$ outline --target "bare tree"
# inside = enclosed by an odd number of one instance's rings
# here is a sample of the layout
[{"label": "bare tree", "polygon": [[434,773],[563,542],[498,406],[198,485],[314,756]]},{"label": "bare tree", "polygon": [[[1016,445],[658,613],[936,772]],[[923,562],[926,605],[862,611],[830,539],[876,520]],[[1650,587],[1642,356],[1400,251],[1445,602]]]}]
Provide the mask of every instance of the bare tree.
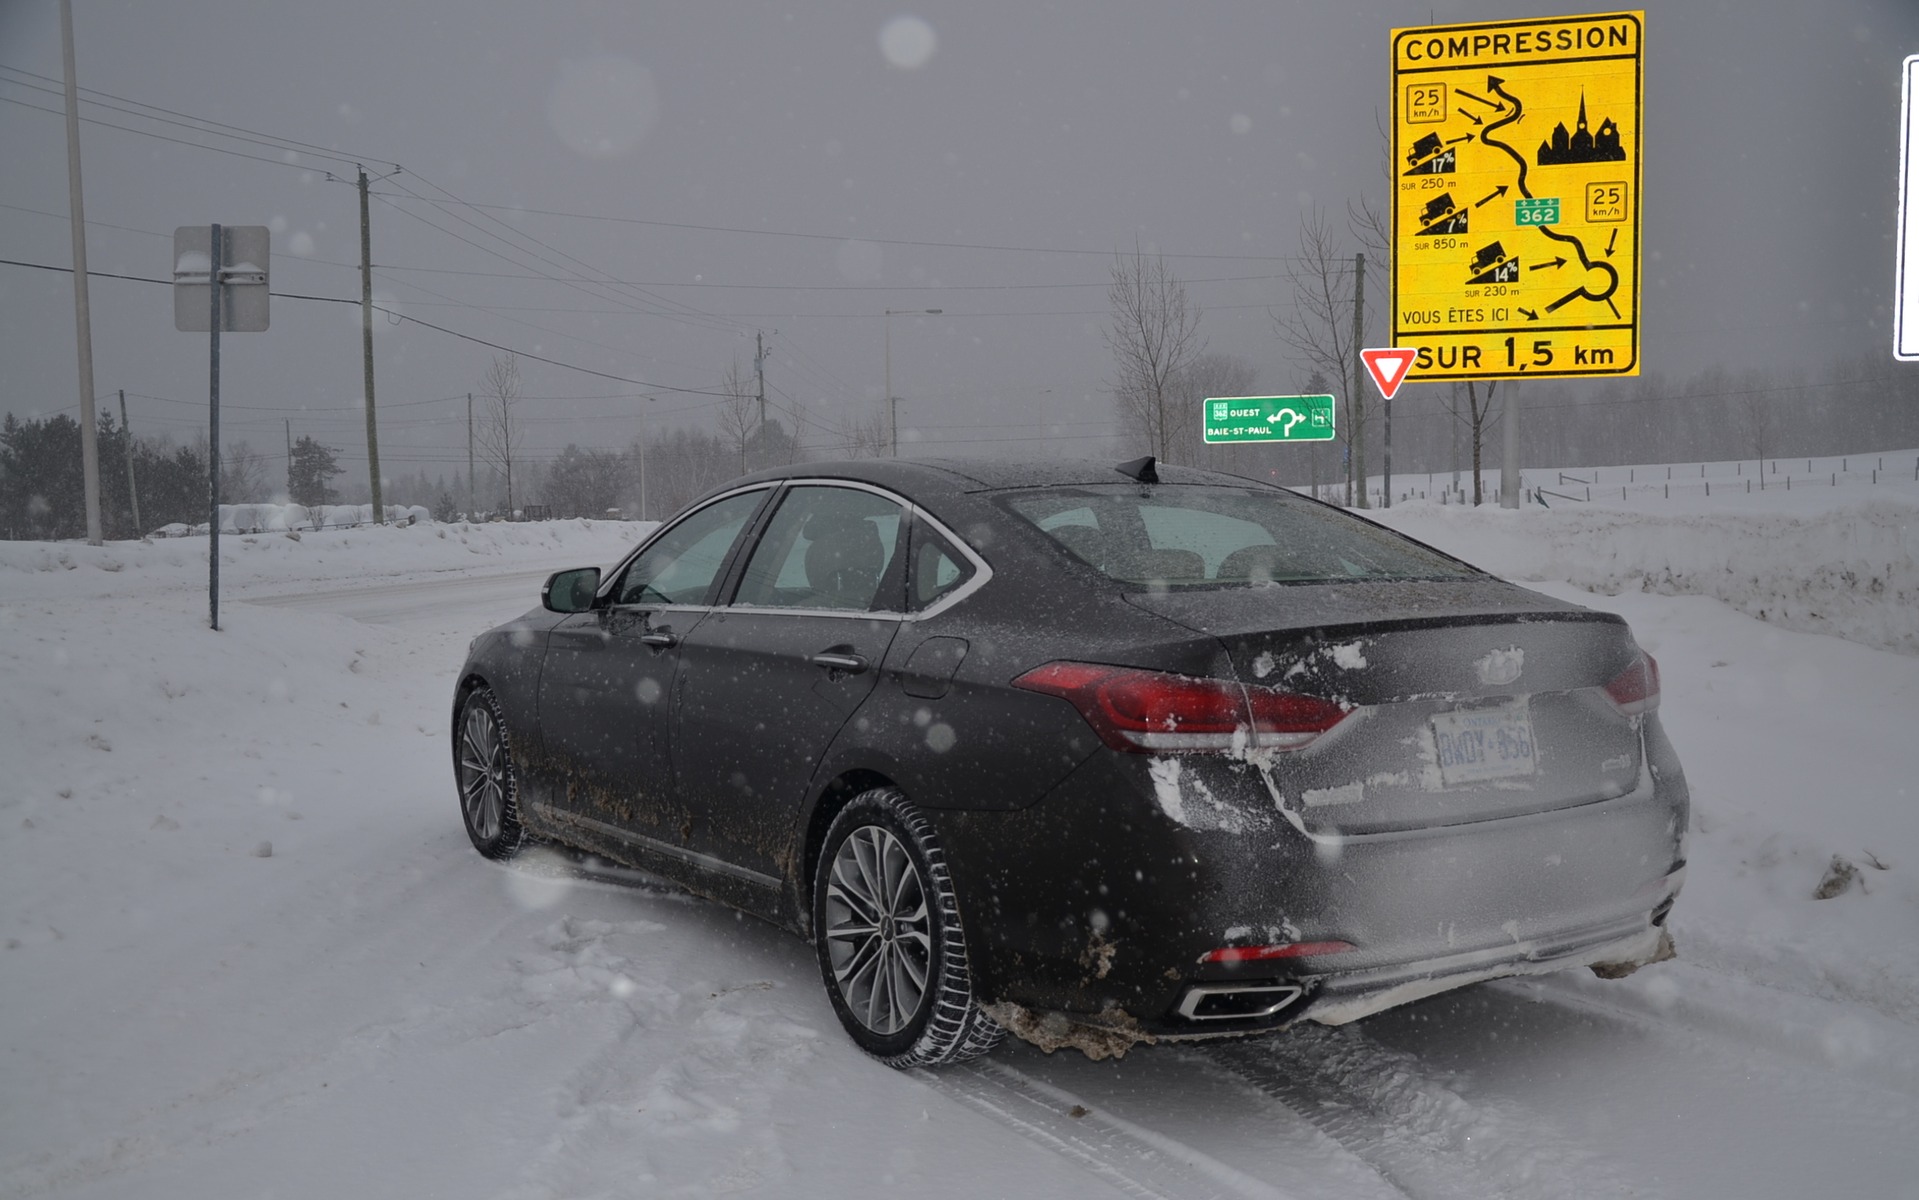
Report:
[{"label": "bare tree", "polygon": [[1334,393],[1346,392],[1345,415],[1338,425],[1338,437],[1347,446],[1345,504],[1353,504],[1355,467],[1363,467],[1363,445],[1370,405],[1365,394],[1356,392],[1351,385],[1358,348],[1354,341],[1353,292],[1356,275],[1344,241],[1320,209],[1315,207],[1301,219],[1299,253],[1284,270],[1296,299],[1293,308],[1270,313],[1278,336],[1313,369],[1337,381]]},{"label": "bare tree", "polygon": [[1780,388],[1777,376],[1769,371],[1748,372],[1741,381],[1741,386],[1732,394],[1736,425],[1744,436],[1746,447],[1758,461],[1761,487],[1765,482],[1765,460],[1778,452],[1779,428],[1777,403],[1783,392],[1798,391],[1799,379]]},{"label": "bare tree", "polygon": [[[247,441],[228,442],[221,456],[220,471],[220,497],[223,504],[264,503],[270,495],[266,480],[266,463],[263,455],[255,452]],[[207,453],[207,438],[203,432],[195,437],[195,450],[204,459]]]},{"label": "bare tree", "polygon": [[[1309,483],[1313,499],[1323,499],[1320,489],[1321,478],[1319,459],[1320,444],[1316,441],[1308,444],[1307,451]],[[1329,383],[1323,369],[1313,368],[1302,388],[1302,395],[1337,395],[1337,389]]]},{"label": "bare tree", "polygon": [[516,356],[509,353],[493,358],[483,375],[478,395],[483,399],[484,409],[475,426],[476,437],[486,460],[501,472],[505,486],[505,510],[510,520],[514,512],[514,466],[517,455],[523,452],[523,433],[517,409],[522,397],[522,384]]},{"label": "bare tree", "polygon": [[1198,335],[1199,309],[1189,304],[1185,288],[1157,253],[1149,257],[1137,246],[1132,256],[1116,255],[1109,287],[1110,320],[1104,338],[1116,361],[1112,390],[1125,422],[1161,461],[1171,461],[1179,452],[1173,429],[1181,421],[1174,382],[1205,348]]},{"label": "bare tree", "polygon": [[889,451],[889,429],[885,412],[874,412],[862,417],[848,417],[836,427],[835,431],[841,448],[847,457],[856,459],[885,457]]},{"label": "bare tree", "polygon": [[1465,406],[1463,413],[1460,406],[1462,382],[1452,382],[1448,408],[1455,422],[1465,424],[1469,430],[1471,451],[1473,504],[1478,507],[1482,502],[1482,450],[1484,437],[1498,418],[1489,418],[1495,392],[1501,381],[1488,381],[1482,399],[1475,380],[1463,380]]},{"label": "bare tree", "polygon": [[736,358],[731,360],[722,378],[720,390],[725,394],[718,407],[718,422],[722,439],[737,453],[740,475],[747,472],[747,451],[758,425],[758,405],[756,389]]},{"label": "bare tree", "polygon": [[1168,461],[1192,465],[1211,459],[1214,466],[1228,467],[1239,447],[1207,447],[1203,439],[1203,402],[1208,398],[1252,395],[1258,373],[1252,364],[1235,356],[1213,351],[1195,355],[1171,380],[1168,391],[1173,418],[1167,431]]},{"label": "bare tree", "polygon": [[656,518],[674,512],[730,476],[737,461],[736,450],[709,432],[674,428],[651,436],[645,448],[645,484],[649,516]]}]

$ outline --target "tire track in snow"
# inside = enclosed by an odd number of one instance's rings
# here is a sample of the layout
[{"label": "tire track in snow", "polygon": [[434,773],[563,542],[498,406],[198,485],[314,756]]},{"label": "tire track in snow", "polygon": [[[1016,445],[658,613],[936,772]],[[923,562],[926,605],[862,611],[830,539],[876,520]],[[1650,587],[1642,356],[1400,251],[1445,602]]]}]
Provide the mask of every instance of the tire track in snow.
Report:
[{"label": "tire track in snow", "polygon": [[1476,1103],[1423,1064],[1417,1055],[1374,1042],[1360,1027],[1323,1028],[1304,1024],[1276,1036],[1183,1051],[1232,1074],[1299,1115],[1350,1151],[1411,1200],[1489,1200],[1498,1196],[1529,1200],[1647,1194],[1642,1181],[1620,1177],[1604,1155],[1572,1146],[1565,1132],[1509,1102]]},{"label": "tire track in snow", "polygon": [[1919,1029],[1863,1002],[1808,996],[1761,979],[1682,961],[1649,979],[1603,983],[1574,976],[1548,976],[1526,981],[1502,980],[1486,985],[1492,990],[1656,1032],[1710,1039],[1734,1047],[1741,1056],[1759,1052],[1796,1063],[1804,1070],[1850,1076],[1860,1083],[1919,1098]]},{"label": "tire track in snow", "polygon": [[912,1073],[928,1086],[1035,1143],[1073,1161],[1121,1192],[1146,1200],[1194,1200],[1211,1197],[1245,1197],[1254,1200],[1289,1200],[1291,1195],[1181,1141],[1084,1104],[1076,1096],[1002,1063],[983,1060],[935,1071],[921,1069]]}]

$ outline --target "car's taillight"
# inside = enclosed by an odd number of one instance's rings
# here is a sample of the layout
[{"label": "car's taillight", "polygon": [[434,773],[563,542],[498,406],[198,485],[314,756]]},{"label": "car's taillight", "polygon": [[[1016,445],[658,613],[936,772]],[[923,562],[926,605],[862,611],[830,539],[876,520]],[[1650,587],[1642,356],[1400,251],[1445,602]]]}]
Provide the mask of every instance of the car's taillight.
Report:
[{"label": "car's taillight", "polygon": [[1315,957],[1342,953],[1356,949],[1353,944],[1339,940],[1320,941],[1256,946],[1225,947],[1213,950],[1201,956],[1201,964],[1258,962],[1285,959]]},{"label": "car's taillight", "polygon": [[1625,715],[1636,715],[1656,710],[1659,706],[1660,686],[1658,665],[1651,655],[1642,651],[1629,667],[1605,686],[1605,690],[1616,707]]},{"label": "car's taillight", "polygon": [[1062,697],[1073,704],[1107,745],[1120,751],[1181,753],[1230,751],[1238,747],[1299,749],[1342,721],[1348,709],[1325,699],[1261,687],[1245,687],[1236,682],[1096,664],[1054,662],[1027,672],[1012,682],[1018,688]]}]

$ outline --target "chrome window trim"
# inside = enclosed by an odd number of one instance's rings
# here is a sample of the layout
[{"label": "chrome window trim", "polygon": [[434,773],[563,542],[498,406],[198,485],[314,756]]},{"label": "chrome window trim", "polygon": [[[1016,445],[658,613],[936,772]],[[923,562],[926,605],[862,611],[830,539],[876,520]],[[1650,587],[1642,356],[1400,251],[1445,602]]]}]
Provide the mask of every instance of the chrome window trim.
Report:
[{"label": "chrome window trim", "polygon": [[615,564],[605,577],[596,596],[609,601],[601,607],[604,611],[629,611],[637,609],[652,611],[665,611],[669,610],[707,612],[723,606],[678,604],[619,604],[610,602],[615,580],[620,579],[633,561],[670,530],[704,509],[737,495],[755,491],[777,490],[780,481],[762,481],[733,488],[714,496],[706,503],[684,512],[672,520],[662,523]]},{"label": "chrome window trim", "polygon": [[975,573],[966,582],[927,608],[916,612],[889,610],[808,609],[750,605],[718,605],[702,610],[755,615],[771,615],[892,620],[908,624],[939,615],[971,595],[992,578],[992,568],[976,550],[920,505],[888,489],[861,481],[818,477],[794,477],[780,481],[785,491],[804,486],[832,486],[868,492],[889,500],[901,507],[904,520],[924,521],[971,563]]}]

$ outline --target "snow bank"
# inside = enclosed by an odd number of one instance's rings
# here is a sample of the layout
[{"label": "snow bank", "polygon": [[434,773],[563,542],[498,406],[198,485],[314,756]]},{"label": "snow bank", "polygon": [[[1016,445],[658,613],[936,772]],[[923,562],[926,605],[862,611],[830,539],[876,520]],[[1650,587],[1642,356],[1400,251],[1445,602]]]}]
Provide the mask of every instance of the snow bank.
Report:
[{"label": "snow bank", "polygon": [[[222,595],[271,594],[305,582],[394,580],[474,568],[477,560],[492,560],[502,569],[557,569],[580,565],[610,565],[659,523],[581,520],[485,524],[421,522],[312,530],[298,527],[281,532],[224,536],[220,543]],[[182,537],[113,542],[97,547],[80,542],[0,542],[0,603],[13,599],[102,597],[159,590],[204,591],[207,585],[206,540]],[[283,506],[290,515],[300,506]]]},{"label": "snow bank", "polygon": [[1808,510],[1769,508],[1669,514],[1590,505],[1505,510],[1496,506],[1462,507],[1415,501],[1365,515],[1509,579],[1564,580],[1590,591],[1612,594],[1631,591],[1710,596],[1762,620],[1793,630],[1827,634],[1904,654],[1919,655],[1919,503],[1904,496],[1853,492],[1851,503],[1835,507],[1831,498]]},{"label": "snow bank", "polygon": [[[219,506],[221,534],[255,533],[357,526],[374,523],[372,504],[306,506],[298,504],[258,503]],[[426,507],[386,505],[383,509],[387,522],[409,524],[430,521],[433,517]],[[157,528],[149,536],[172,538],[208,534],[208,524],[189,525],[176,522]]]}]

